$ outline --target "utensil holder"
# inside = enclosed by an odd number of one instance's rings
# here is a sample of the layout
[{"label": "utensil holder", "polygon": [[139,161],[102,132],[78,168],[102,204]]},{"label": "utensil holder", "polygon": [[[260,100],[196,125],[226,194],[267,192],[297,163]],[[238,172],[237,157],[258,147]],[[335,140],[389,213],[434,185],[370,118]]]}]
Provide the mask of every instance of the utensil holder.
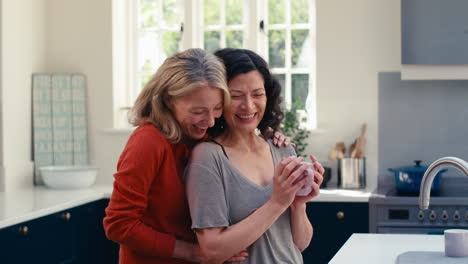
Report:
[{"label": "utensil holder", "polygon": [[365,158],[343,158],[338,160],[337,168],[337,172],[338,180],[337,178],[339,188],[354,189],[358,189],[366,187],[366,171]]}]

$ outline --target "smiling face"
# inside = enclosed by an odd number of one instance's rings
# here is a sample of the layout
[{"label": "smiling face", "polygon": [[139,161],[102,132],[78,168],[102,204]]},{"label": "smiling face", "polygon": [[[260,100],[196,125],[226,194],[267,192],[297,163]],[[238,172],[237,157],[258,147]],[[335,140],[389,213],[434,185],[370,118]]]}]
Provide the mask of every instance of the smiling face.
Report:
[{"label": "smiling face", "polygon": [[229,81],[228,85],[231,96],[231,103],[224,115],[226,122],[231,130],[236,130],[249,133],[255,131],[263,117],[267,101],[266,93],[262,76],[257,70],[238,75]]},{"label": "smiling face", "polygon": [[223,105],[223,98],[221,89],[205,86],[196,89],[188,95],[175,100],[172,105],[172,110],[176,119],[187,137],[198,140],[204,137],[208,128],[214,126],[214,119],[218,118],[222,115]]}]

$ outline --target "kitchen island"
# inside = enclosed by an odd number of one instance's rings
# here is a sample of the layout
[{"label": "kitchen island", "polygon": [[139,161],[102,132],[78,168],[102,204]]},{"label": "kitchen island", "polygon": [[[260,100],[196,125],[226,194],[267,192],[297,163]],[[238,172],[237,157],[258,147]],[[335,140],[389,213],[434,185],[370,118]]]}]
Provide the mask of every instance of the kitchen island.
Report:
[{"label": "kitchen island", "polygon": [[[402,234],[353,234],[333,258],[329,263],[332,264],[350,264],[354,263],[365,264],[395,264],[399,255],[407,252],[423,254],[432,255],[435,261],[425,263],[468,263],[468,258],[449,258],[444,256],[444,235],[438,235]],[[420,263],[416,261],[410,263]]]}]

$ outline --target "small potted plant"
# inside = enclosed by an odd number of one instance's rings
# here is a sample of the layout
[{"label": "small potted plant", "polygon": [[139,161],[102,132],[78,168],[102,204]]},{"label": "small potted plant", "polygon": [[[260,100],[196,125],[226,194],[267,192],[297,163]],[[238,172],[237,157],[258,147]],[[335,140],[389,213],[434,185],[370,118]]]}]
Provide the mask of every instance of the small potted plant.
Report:
[{"label": "small potted plant", "polygon": [[301,119],[301,115],[298,114],[298,110],[303,108],[299,102],[296,101],[292,103],[292,108],[284,110],[284,118],[281,127],[282,132],[287,136],[291,138],[291,142],[297,145],[295,149],[298,156],[306,157],[305,150],[308,144],[306,140],[311,132],[306,129],[300,124],[307,121]]}]

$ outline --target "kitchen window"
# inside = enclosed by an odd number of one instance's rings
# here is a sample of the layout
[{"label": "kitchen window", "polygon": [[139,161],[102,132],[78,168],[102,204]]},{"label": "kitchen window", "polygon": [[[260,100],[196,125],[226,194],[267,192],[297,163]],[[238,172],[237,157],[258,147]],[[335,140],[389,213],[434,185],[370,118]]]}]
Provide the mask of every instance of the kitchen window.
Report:
[{"label": "kitchen window", "polygon": [[113,0],[113,67],[115,128],[128,128],[126,114],[141,90],[152,75],[166,58],[175,52],[196,47],[212,51],[225,47],[244,48],[255,51],[268,61],[273,73],[281,82],[283,89],[283,107],[289,109],[294,106],[303,121],[302,125],[311,129],[316,128],[315,49],[315,0],[137,0],[133,1]]}]

